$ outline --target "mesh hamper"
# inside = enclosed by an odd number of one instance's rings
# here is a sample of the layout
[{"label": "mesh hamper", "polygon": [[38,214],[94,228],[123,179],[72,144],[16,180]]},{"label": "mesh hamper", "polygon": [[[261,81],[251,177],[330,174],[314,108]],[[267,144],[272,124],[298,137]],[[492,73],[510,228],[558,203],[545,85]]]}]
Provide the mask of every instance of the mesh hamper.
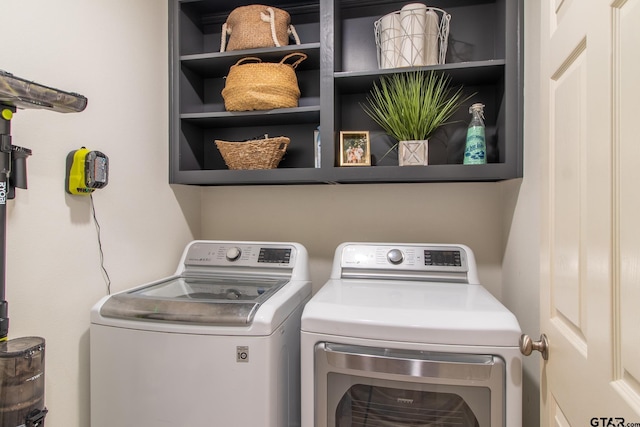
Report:
[{"label": "mesh hamper", "polygon": [[240,170],[275,169],[278,165],[285,153],[290,141],[288,137],[281,136],[269,138],[265,135],[265,139],[256,139],[247,141],[237,142],[215,140],[215,143],[229,169]]}]

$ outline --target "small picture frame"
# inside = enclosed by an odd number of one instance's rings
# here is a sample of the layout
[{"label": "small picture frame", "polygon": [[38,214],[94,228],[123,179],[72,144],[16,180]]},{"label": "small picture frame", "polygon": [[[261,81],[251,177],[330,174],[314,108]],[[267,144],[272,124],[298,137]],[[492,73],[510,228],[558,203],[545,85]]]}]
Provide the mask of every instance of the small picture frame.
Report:
[{"label": "small picture frame", "polygon": [[371,166],[370,144],[369,131],[340,131],[340,166]]}]

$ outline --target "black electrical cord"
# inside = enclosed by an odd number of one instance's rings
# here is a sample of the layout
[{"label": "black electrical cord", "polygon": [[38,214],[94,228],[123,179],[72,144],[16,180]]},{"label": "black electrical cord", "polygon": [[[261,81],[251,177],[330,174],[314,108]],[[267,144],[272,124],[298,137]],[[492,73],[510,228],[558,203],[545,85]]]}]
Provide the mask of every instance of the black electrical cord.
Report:
[{"label": "black electrical cord", "polygon": [[110,295],[111,293],[111,280],[107,271],[104,265],[104,254],[102,248],[100,230],[100,226],[97,219],[96,214],[95,207],[92,194],[90,194],[90,202],[92,214],[94,221],[97,233],[98,246],[100,257],[100,262],[102,271],[104,275],[107,290],[107,294]]}]

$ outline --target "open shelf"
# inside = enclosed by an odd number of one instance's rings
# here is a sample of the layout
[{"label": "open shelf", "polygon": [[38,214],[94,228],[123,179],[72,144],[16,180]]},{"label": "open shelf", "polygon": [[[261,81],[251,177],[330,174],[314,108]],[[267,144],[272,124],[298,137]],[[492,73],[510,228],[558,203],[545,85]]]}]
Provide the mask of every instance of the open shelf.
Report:
[{"label": "open shelf", "polygon": [[[446,64],[387,69],[378,69],[373,23],[384,15],[398,10],[408,2],[381,0],[278,0],[271,4],[288,11],[302,44],[237,51],[219,52],[223,23],[234,8],[252,3],[241,0],[170,0],[170,182],[192,185],[241,185],[330,183],[495,181],[522,177],[522,26],[523,0],[433,0],[428,6],[443,8],[452,15]],[[385,154],[396,142],[365,114],[362,108],[371,89],[382,77],[414,70],[432,70],[449,78],[452,87],[462,87],[469,100],[454,116],[451,123],[439,129],[429,142],[429,166],[397,166],[397,153]],[[298,107],[262,111],[230,112],[225,110],[221,94],[229,68],[245,57],[257,57],[266,62],[279,62],[286,54],[302,51],[308,57],[295,69],[301,94]],[[272,136],[288,136],[292,142],[277,169],[257,171],[228,170],[214,144],[214,140],[243,141],[266,133]],[[483,165],[461,165],[467,126],[470,117],[467,109],[474,101],[485,104],[489,164]],[[340,131],[364,131],[370,132],[372,165],[364,167],[341,167],[338,160]],[[314,133],[319,128],[321,144],[321,165],[315,167]]]}]

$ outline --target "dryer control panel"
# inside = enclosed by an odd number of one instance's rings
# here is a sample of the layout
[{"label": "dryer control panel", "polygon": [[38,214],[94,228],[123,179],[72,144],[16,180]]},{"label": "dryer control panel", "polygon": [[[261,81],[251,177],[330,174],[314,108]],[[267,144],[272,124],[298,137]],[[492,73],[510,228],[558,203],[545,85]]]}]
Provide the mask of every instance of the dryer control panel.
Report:
[{"label": "dryer control panel", "polygon": [[345,243],[338,247],[335,261],[339,261],[339,265],[334,264],[334,274],[338,273],[340,278],[355,277],[416,279],[421,280],[447,280],[459,282],[475,283],[477,279],[475,260],[471,249],[463,245],[419,244],[405,244]]}]

